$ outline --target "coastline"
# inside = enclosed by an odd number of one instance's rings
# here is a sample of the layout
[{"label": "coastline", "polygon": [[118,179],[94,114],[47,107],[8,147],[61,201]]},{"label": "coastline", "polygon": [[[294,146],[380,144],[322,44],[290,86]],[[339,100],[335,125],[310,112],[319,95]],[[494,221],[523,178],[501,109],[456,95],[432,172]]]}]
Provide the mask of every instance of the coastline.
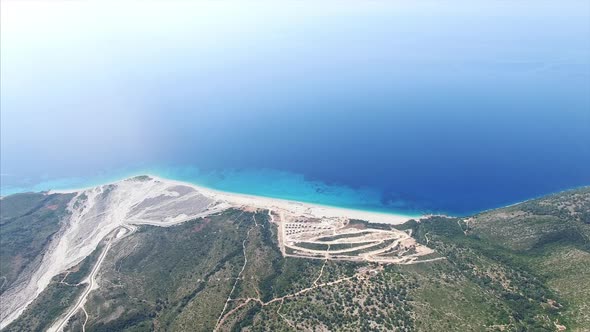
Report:
[{"label": "coastline", "polygon": [[[366,220],[373,223],[402,224],[412,219],[420,219],[425,215],[415,215],[374,211],[342,207],[277,198],[232,192],[218,190],[184,181],[174,180],[151,174],[142,174],[123,179],[118,181],[106,183],[104,185],[125,181],[138,176],[147,176],[153,179],[164,182],[177,185],[190,187],[206,196],[219,201],[225,202],[232,206],[237,207],[245,206],[266,209],[273,209],[284,210],[295,214],[321,218],[345,218]],[[97,186],[89,186],[87,187],[66,189],[48,190],[49,193],[74,193],[90,189]]]},{"label": "coastline", "polygon": [[557,191],[539,195],[512,203],[504,205],[497,207],[487,209],[470,214],[473,216],[478,215],[495,211],[499,209],[509,208],[521,204],[529,202],[536,200],[542,199],[549,196],[561,194],[565,192],[579,190],[590,187],[590,184],[587,184],[559,190]]},{"label": "coastline", "polygon": [[[488,208],[457,214],[444,212],[440,213],[406,213],[399,211],[392,211],[359,207],[347,207],[343,205],[320,203],[310,201],[259,194],[252,194],[236,191],[215,189],[203,184],[198,184],[189,180],[183,180],[173,179],[166,176],[157,175],[149,171],[132,171],[120,176],[109,177],[101,181],[99,180],[90,185],[81,185],[57,189],[47,188],[18,188],[0,196],[0,200],[10,195],[32,192],[72,193],[122,181],[139,176],[146,175],[159,180],[192,187],[201,192],[208,192],[212,196],[222,197],[224,201],[233,201],[235,205],[257,205],[262,208],[272,206],[277,207],[286,205],[293,207],[297,205],[302,205],[296,209],[299,213],[306,208],[314,210],[310,215],[316,215],[324,210],[326,217],[346,216],[361,219],[370,217],[372,222],[381,223],[379,222],[390,223],[393,219],[395,224],[402,223],[411,219],[419,220],[428,216],[439,215],[451,217],[467,217],[485,213],[499,209],[511,207],[516,205],[571,190],[589,187],[590,185],[582,185],[560,189],[556,191],[533,196],[510,203]],[[264,204],[254,203],[252,202],[264,202]]]}]

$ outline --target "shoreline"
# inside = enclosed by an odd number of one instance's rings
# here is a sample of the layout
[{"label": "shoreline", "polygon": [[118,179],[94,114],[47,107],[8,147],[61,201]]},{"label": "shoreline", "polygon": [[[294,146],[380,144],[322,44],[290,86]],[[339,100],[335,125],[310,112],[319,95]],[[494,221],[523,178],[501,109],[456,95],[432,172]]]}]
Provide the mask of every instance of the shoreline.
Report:
[{"label": "shoreline", "polygon": [[473,216],[491,212],[499,209],[508,208],[521,204],[536,200],[543,199],[543,198],[564,193],[570,191],[580,190],[586,188],[590,188],[590,184],[582,185],[565,189],[563,189],[545,194],[543,194],[529,198],[513,203],[508,204],[493,208],[486,209],[472,214],[471,216]]},{"label": "shoreline", "polygon": [[[182,186],[190,187],[204,195],[219,201],[226,202],[235,207],[243,206],[247,206],[265,209],[274,209],[285,210],[297,214],[317,217],[336,218],[340,217],[345,218],[366,220],[373,223],[401,224],[413,219],[421,219],[426,215],[414,215],[398,213],[391,213],[350,208],[314,203],[278,198],[255,195],[231,192],[214,189],[184,181],[169,179],[148,173],[129,177],[117,181],[101,184],[106,185],[129,180],[141,176],[147,176],[155,180]],[[74,193],[94,188],[97,186],[87,186],[89,187],[64,189],[48,190],[47,193]]]},{"label": "shoreline", "polygon": [[[251,199],[283,202],[284,203],[299,204],[317,208],[344,212],[347,211],[353,215],[361,214],[365,215],[369,214],[381,220],[389,216],[396,218],[406,218],[405,220],[415,219],[418,220],[430,216],[442,216],[463,218],[477,215],[500,209],[514,206],[523,203],[564,192],[583,188],[590,187],[590,184],[572,187],[530,197],[514,202],[467,213],[452,214],[446,213],[422,213],[418,212],[414,214],[412,212],[406,213],[399,211],[392,211],[377,209],[367,209],[360,207],[347,207],[340,205],[334,205],[301,200],[256,194],[251,194],[211,188],[201,184],[197,184],[186,180],[178,180],[169,178],[146,171],[146,172],[129,173],[123,176],[112,178],[96,184],[84,186],[60,189],[52,189],[26,190],[11,192],[6,195],[0,195],[0,200],[5,197],[13,195],[34,192],[71,193],[86,190],[100,186],[115,183],[139,176],[146,176],[163,181],[175,183],[181,185],[189,186],[199,191],[208,192],[219,195],[226,195]],[[250,202],[249,205],[255,205]]]}]

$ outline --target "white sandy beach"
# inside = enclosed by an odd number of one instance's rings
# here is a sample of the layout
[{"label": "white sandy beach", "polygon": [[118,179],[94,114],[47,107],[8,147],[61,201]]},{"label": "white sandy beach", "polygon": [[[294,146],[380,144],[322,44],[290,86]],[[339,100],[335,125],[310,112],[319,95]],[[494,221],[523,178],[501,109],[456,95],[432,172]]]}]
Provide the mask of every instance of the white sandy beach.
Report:
[{"label": "white sandy beach", "polygon": [[[418,215],[407,215],[343,208],[297,201],[243,194],[221,191],[200,186],[191,183],[167,179],[153,175],[147,174],[145,175],[165,183],[191,187],[203,195],[214,200],[224,202],[234,207],[240,207],[245,206],[263,209],[271,209],[282,210],[297,215],[320,218],[345,218],[365,220],[374,223],[402,224],[411,219],[419,219],[423,217]],[[60,190],[51,190],[50,193],[74,193],[94,188],[92,187],[84,188]]]}]

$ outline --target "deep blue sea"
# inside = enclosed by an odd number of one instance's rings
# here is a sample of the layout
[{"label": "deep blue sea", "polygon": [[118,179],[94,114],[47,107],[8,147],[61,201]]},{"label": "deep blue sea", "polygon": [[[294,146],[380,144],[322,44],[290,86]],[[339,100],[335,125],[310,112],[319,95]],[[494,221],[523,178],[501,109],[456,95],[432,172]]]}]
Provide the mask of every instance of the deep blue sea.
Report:
[{"label": "deep blue sea", "polygon": [[1,16],[1,195],[24,191],[82,187],[141,173],[149,173],[223,190],[341,206],[412,214],[432,212],[463,215],[590,183],[590,2],[584,0],[524,1],[321,1],[244,2],[240,1],[162,2],[3,2]]}]

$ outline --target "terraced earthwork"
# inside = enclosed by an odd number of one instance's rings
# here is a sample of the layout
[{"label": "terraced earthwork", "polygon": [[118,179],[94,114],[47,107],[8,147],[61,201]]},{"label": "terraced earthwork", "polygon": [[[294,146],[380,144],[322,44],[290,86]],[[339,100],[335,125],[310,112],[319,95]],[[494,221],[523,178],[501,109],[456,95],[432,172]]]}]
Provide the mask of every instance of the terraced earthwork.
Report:
[{"label": "terraced earthwork", "polygon": [[344,260],[353,261],[365,261],[383,263],[408,264],[426,261],[442,259],[442,257],[437,257],[433,250],[416,242],[411,236],[411,231],[404,231],[398,230],[387,224],[374,224],[358,220],[342,218],[310,218],[280,214],[279,226],[282,236],[281,244],[285,256],[315,259]]}]

